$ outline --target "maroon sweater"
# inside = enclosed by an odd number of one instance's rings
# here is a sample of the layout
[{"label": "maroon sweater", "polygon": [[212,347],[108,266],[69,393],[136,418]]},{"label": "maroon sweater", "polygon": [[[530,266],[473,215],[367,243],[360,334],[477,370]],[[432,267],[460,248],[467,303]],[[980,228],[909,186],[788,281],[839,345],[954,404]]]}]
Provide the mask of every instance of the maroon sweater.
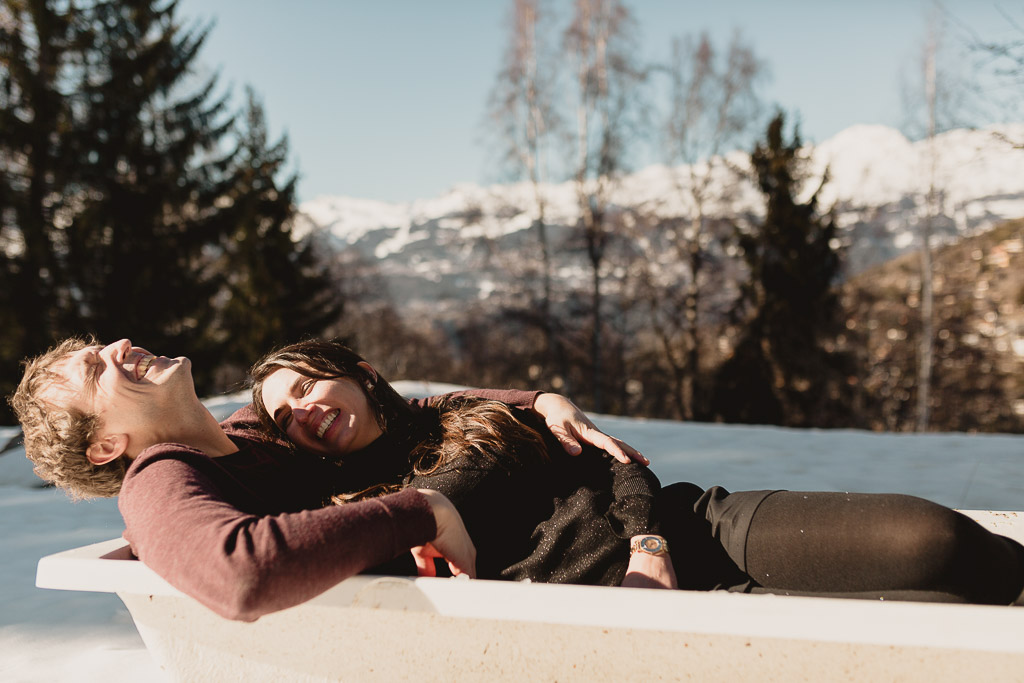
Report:
[{"label": "maroon sweater", "polygon": [[[262,439],[256,430],[256,415],[248,405],[220,424],[240,450],[216,459],[183,444],[159,444],[146,449],[131,463],[117,501],[126,526],[124,534],[136,556],[174,586],[226,618],[251,621],[264,614],[302,603],[349,577],[435,538],[435,521],[425,498],[414,489],[342,506],[324,506],[331,494],[347,489],[341,479],[344,468],[290,450],[282,443]],[[475,395],[525,407],[531,407],[537,392],[473,391]]]}]

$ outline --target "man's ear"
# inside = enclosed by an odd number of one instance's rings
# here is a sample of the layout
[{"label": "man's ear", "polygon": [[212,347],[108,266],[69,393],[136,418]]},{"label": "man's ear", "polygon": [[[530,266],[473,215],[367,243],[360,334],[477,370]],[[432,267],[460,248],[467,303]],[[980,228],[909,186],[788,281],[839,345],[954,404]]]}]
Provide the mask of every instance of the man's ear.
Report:
[{"label": "man's ear", "polygon": [[378,379],[377,371],[368,363],[364,361],[360,361],[357,365],[366,371],[372,378],[374,382]]},{"label": "man's ear", "polygon": [[114,460],[122,455],[126,452],[128,445],[128,438],[127,434],[115,434],[102,437],[101,439],[89,445],[86,452],[87,458],[92,464],[97,466],[106,464]]}]

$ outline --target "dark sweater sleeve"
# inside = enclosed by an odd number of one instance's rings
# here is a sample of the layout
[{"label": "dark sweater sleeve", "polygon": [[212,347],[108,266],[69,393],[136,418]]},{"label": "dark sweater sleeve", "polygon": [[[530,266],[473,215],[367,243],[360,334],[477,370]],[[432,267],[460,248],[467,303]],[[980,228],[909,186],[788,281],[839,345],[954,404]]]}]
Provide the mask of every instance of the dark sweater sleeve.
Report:
[{"label": "dark sweater sleeve", "polygon": [[493,389],[468,389],[441,395],[411,399],[410,403],[415,406],[421,408],[434,406],[443,398],[447,396],[470,396],[487,400],[494,400],[511,406],[528,410],[532,409],[537,397],[544,392],[538,390],[526,391],[509,389],[505,390]]},{"label": "dark sweater sleeve", "polygon": [[138,557],[171,584],[226,618],[251,621],[265,614],[302,603],[363,570],[391,559],[411,547],[430,541],[436,534],[434,519],[426,499],[414,490],[345,505],[292,513],[262,516],[244,513],[223,498],[206,455],[183,446],[167,445],[143,452],[129,468],[118,502],[126,525],[125,537]]},{"label": "dark sweater sleeve", "polygon": [[648,467],[634,463],[622,463],[606,455],[604,457],[614,460],[611,464],[613,501],[608,513],[608,518],[615,531],[621,538],[628,539],[636,535],[661,533],[654,515],[654,499],[660,488],[660,482]]}]

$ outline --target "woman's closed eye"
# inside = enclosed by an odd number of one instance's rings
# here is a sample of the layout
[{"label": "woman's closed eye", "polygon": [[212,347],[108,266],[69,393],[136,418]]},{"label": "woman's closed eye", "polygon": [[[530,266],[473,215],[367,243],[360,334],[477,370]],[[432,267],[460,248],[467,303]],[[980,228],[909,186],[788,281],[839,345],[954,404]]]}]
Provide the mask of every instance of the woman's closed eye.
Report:
[{"label": "woman's closed eye", "polygon": [[[304,397],[309,394],[317,380],[309,378],[302,382],[299,386],[298,397]],[[287,410],[282,416],[280,421],[281,429],[286,430],[291,424],[293,417],[291,410]]]},{"label": "woman's closed eye", "polygon": [[[308,395],[317,381],[315,378],[305,378],[300,381],[293,382],[289,390],[290,395],[299,399]],[[282,432],[286,432],[293,420],[292,409],[287,406],[283,406],[274,413],[273,418],[278,427]]]}]

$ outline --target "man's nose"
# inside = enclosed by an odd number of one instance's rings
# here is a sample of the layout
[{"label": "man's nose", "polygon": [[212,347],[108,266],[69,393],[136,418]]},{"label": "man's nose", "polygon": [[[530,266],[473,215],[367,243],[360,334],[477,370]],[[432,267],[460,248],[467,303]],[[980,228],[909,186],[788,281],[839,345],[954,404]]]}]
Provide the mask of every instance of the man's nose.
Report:
[{"label": "man's nose", "polygon": [[130,339],[122,339],[106,346],[102,351],[108,356],[112,356],[118,353],[118,352],[125,353],[130,350],[132,345]]}]

